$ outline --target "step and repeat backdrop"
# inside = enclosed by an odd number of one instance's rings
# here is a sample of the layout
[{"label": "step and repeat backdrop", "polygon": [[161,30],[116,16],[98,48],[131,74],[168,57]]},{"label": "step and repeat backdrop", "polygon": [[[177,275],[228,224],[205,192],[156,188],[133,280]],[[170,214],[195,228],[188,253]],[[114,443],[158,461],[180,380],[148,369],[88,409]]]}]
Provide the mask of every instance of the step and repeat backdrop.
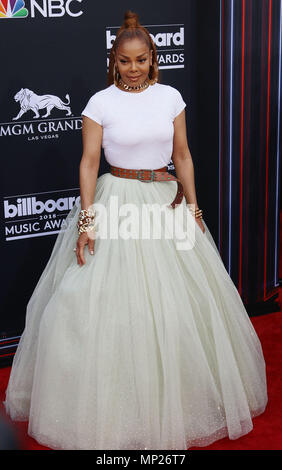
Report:
[{"label": "step and repeat backdrop", "polygon": [[[231,89],[232,65],[241,65],[242,32],[249,23],[242,23],[243,15],[252,20],[257,36],[253,34],[253,44],[264,37],[271,24],[274,44],[279,45],[279,27],[280,1],[251,2],[263,9],[261,15],[255,8],[244,10],[244,2],[195,0],[150,2],[124,1],[95,2],[88,0],[0,0],[0,21],[2,60],[0,99],[1,188],[1,288],[0,361],[12,358],[25,324],[26,305],[50,256],[58,231],[64,228],[64,221],[70,209],[79,202],[79,165],[82,153],[81,127],[82,123],[81,113],[91,95],[106,87],[108,58],[117,31],[128,8],[138,13],[140,23],[148,29],[157,47],[161,83],[172,85],[180,91],[187,105],[186,112],[188,142],[194,163],[198,203],[204,210],[205,219],[221,252],[227,268],[242,296],[248,302],[261,301],[272,295],[277,287],[277,240],[268,234],[267,221],[263,216],[259,227],[261,239],[253,254],[249,251],[248,266],[244,265],[245,254],[242,250],[245,226],[240,215],[252,202],[246,190],[240,193],[240,177],[248,184],[251,179],[251,169],[242,176],[241,158],[245,163],[247,157],[240,152],[240,119],[244,110],[240,108],[241,91],[239,77],[235,77],[237,85],[236,100],[232,101],[235,85]],[[268,186],[275,184],[275,190],[270,196],[267,215],[272,217],[271,233],[278,233],[276,219],[278,182],[275,178],[278,158],[277,105],[278,85],[275,81],[281,66],[277,51],[272,48],[273,69],[271,77],[265,75],[265,86],[273,82],[275,86],[266,100],[266,110],[271,111],[271,98],[277,115],[271,124],[276,131],[272,138],[273,147],[268,149],[268,180],[264,181],[263,190],[268,195]],[[264,243],[271,245],[271,258],[266,252],[260,276],[249,289],[249,280],[241,273],[257,271],[252,257]],[[264,147],[269,138],[262,129],[269,124],[261,120],[261,142]],[[102,151],[99,175],[109,170]],[[233,37],[237,31],[240,50],[235,53]],[[264,174],[265,152],[260,156],[262,180]],[[239,114],[231,120],[230,109],[237,107]],[[266,49],[264,47],[262,68],[267,67]],[[231,149],[236,143],[236,147],[231,166]],[[254,240],[247,238],[250,249],[254,245]],[[168,169],[175,175],[172,160]],[[249,121],[243,120],[242,126],[249,126]],[[256,221],[259,210],[251,216]],[[232,133],[232,125],[236,126],[236,135]],[[258,47],[261,52],[262,41]]]}]

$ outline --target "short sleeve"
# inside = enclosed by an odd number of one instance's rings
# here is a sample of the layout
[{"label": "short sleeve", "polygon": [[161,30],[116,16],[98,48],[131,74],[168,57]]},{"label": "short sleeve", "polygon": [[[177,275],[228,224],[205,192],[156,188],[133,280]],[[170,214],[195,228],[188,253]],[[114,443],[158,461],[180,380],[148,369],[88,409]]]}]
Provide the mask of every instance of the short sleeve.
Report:
[{"label": "short sleeve", "polygon": [[98,96],[96,92],[89,100],[86,106],[83,110],[81,114],[86,116],[90,118],[96,122],[101,125],[103,125],[103,109],[99,95]]},{"label": "short sleeve", "polygon": [[175,93],[174,102],[174,112],[173,119],[175,119],[181,112],[186,106],[186,104],[183,99],[181,94],[178,90],[174,88],[174,95]]}]

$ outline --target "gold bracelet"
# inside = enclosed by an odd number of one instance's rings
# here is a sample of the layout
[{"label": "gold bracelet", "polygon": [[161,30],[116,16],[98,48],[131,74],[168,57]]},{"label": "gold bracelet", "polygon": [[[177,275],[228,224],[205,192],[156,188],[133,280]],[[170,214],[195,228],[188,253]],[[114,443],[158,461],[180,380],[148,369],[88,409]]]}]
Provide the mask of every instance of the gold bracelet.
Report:
[{"label": "gold bracelet", "polygon": [[87,210],[81,210],[79,214],[77,225],[79,235],[84,232],[90,231],[95,229],[94,219],[95,219],[96,212],[90,209],[85,209]]}]

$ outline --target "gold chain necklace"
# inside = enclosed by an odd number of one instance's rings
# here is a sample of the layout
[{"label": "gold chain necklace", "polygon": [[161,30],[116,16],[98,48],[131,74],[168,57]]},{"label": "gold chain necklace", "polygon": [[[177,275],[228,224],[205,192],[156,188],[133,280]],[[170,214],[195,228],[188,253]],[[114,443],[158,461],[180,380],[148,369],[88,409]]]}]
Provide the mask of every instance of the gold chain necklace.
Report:
[{"label": "gold chain necklace", "polygon": [[147,79],[142,83],[140,85],[134,86],[130,86],[128,85],[120,78],[118,83],[125,89],[129,91],[134,90],[138,90],[147,88],[149,85],[149,81],[148,83]]}]

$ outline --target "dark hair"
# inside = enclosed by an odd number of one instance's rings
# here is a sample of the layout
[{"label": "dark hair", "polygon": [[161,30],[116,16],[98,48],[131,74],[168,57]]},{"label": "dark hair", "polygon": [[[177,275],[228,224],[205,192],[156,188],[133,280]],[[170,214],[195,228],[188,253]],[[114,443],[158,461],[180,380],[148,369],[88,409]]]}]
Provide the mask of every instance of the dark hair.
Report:
[{"label": "dark hair", "polygon": [[154,83],[159,81],[159,73],[157,59],[157,53],[155,44],[150,35],[148,30],[139,23],[139,19],[138,15],[130,10],[126,10],[124,17],[124,21],[122,25],[117,32],[116,37],[110,52],[109,63],[109,68],[108,72],[107,81],[108,86],[113,84],[115,80],[114,74],[114,70],[115,54],[118,47],[123,41],[132,39],[137,38],[146,43],[149,49],[152,50],[152,65],[149,72],[149,82]]}]

